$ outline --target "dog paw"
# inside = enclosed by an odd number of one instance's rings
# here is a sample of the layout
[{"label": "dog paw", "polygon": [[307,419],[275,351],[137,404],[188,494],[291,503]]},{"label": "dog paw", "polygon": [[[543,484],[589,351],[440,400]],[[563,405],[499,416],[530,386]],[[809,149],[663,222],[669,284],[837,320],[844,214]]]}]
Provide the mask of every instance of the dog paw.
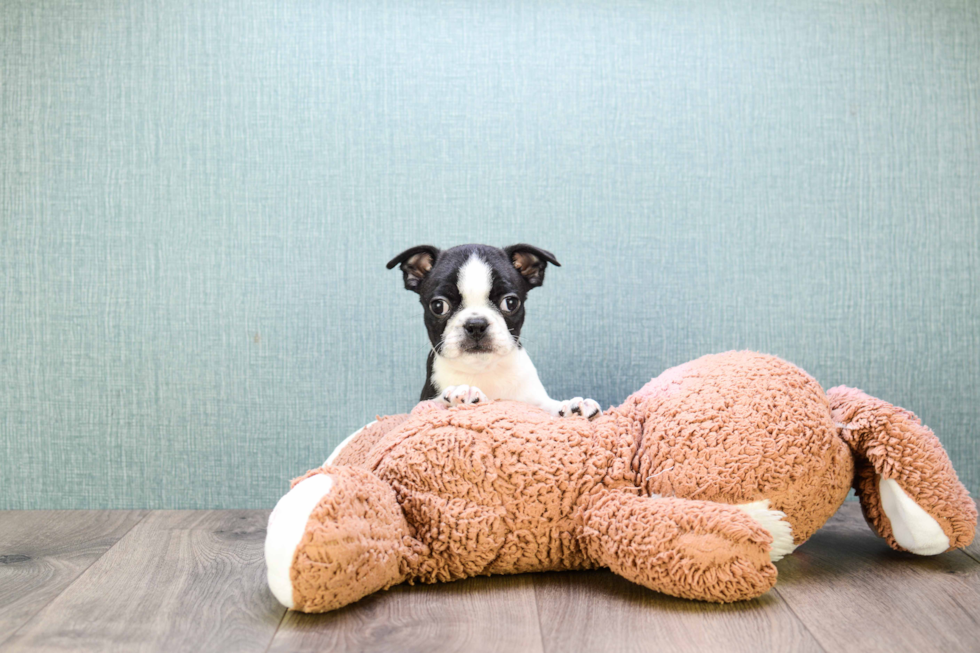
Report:
[{"label": "dog paw", "polygon": [[441,393],[440,398],[444,403],[450,406],[455,406],[465,404],[471,404],[486,403],[490,401],[488,397],[478,388],[474,386],[465,385],[449,386]]},{"label": "dog paw", "polygon": [[577,397],[561,402],[558,412],[559,417],[566,417],[574,415],[579,415],[591,420],[601,414],[601,407],[594,399],[585,399]]}]

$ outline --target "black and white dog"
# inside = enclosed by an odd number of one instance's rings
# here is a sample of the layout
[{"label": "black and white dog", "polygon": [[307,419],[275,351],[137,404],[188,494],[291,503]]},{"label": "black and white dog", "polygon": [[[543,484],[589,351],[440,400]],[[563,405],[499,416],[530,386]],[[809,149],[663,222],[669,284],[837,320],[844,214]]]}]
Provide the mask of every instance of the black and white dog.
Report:
[{"label": "black and white dog", "polygon": [[442,251],[430,245],[413,246],[388,262],[387,269],[399,266],[403,274],[405,288],[418,293],[425,312],[424,319],[431,345],[427,363],[426,381],[420,400],[439,398],[449,404],[476,403],[490,399],[522,401],[542,408],[557,416],[582,415],[592,420],[601,412],[597,402],[579,397],[564,401],[553,400],[548,396],[520,339],[525,313],[525,298],[528,291],[542,285],[548,263],[560,266],[553,253],[522,243],[502,249],[472,243]]}]

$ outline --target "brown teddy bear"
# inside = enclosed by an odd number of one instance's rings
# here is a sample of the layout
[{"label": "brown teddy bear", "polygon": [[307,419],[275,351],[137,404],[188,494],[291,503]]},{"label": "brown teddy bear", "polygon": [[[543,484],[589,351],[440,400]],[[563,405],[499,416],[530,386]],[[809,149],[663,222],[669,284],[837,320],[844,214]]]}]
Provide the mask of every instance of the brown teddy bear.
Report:
[{"label": "brown teddy bear", "polygon": [[840,506],[853,485],[869,525],[894,548],[928,556],[971,543],[978,512],[936,437],[912,413],[847,387],[824,391],[810,375],[780,359],[748,351],[706,356],[667,371],[597,419],[558,419],[529,405],[502,401],[449,408],[435,402],[420,403],[410,414],[382,418],[347,439],[323,466],[296,480],[270,516],[266,545],[269,585],[280,603],[305,613],[333,610],[400,582],[440,582],[481,575],[605,567],[645,587],[679,597],[719,602],[749,599],[766,592],[776,581],[775,561],[809,538]]}]

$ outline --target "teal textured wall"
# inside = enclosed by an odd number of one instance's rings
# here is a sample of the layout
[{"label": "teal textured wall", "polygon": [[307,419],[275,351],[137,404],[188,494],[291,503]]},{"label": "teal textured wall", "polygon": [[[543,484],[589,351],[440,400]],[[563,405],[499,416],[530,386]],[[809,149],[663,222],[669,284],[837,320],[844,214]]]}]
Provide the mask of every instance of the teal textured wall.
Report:
[{"label": "teal textured wall", "polygon": [[0,3],[0,508],[270,507],[293,477],[322,461],[335,443],[377,414],[408,410],[422,385],[426,343],[419,305],[383,263],[407,245],[530,242],[554,251],[562,263],[529,298],[528,348],[553,396],[591,395],[608,406],[668,367],[712,351],[746,347],[782,355],[809,370],[826,387],[845,382],[913,410],[935,429],[973,493],[980,489],[980,11],[977,1],[615,2],[292,2],[245,0],[54,2]]}]

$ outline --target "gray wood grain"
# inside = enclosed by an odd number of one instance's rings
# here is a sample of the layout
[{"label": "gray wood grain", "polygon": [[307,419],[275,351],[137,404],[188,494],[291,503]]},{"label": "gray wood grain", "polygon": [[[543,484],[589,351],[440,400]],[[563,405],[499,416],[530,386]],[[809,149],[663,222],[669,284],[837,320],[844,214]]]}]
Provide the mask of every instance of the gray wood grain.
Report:
[{"label": "gray wood grain", "polygon": [[972,558],[977,548],[926,558],[893,552],[865,526],[856,503],[850,503],[796,553],[778,564],[781,576],[775,590],[754,601],[726,606],[678,600],[651,592],[604,571],[482,578],[431,586],[402,586],[326,615],[285,614],[267,590],[262,553],[267,511],[153,512],[141,520],[140,512],[0,513],[0,639],[0,651],[128,650],[147,651],[509,651],[555,651],[738,650],[848,651],[852,650],[969,651],[980,641],[980,563]]},{"label": "gray wood grain", "polygon": [[14,632],[61,592],[87,568],[132,528],[146,514],[141,511],[2,511],[0,515],[0,644],[7,640]]},{"label": "gray wood grain", "polygon": [[821,651],[820,647],[778,595],[772,592],[750,602],[722,605],[682,600],[653,592],[606,571],[545,574],[535,577],[536,596],[545,651],[559,653],[571,651],[752,651]]},{"label": "gray wood grain", "polygon": [[819,531],[793,554],[779,564],[780,574],[777,591],[827,651],[886,650],[892,653],[903,651],[977,651],[980,638],[980,563],[959,550],[927,558],[893,551],[866,526],[857,503],[849,502]]},{"label": "gray wood grain", "polygon": [[64,591],[0,647],[1,651],[104,651],[109,650],[162,651],[265,651],[285,611],[271,595],[266,585],[263,546],[268,511],[246,511],[154,512],[143,520]]},{"label": "gray wood grain", "polygon": [[355,604],[334,612],[321,615],[306,615],[290,611],[281,624],[270,651],[359,651],[448,652],[452,651],[489,652],[541,651],[541,640],[531,575],[468,579],[453,583],[433,585],[401,586],[370,596]]},{"label": "gray wood grain", "polygon": [[968,546],[962,551],[976,561],[980,562],[980,541],[975,540]]}]

